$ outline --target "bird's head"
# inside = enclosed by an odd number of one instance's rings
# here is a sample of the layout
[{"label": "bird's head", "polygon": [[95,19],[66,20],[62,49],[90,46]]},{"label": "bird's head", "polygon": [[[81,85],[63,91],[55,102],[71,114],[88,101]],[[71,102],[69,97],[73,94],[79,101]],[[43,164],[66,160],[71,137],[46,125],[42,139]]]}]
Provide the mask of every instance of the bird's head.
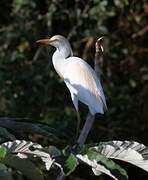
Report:
[{"label": "bird's head", "polygon": [[65,39],[63,36],[59,35],[56,35],[54,36],[49,39],[42,39],[35,41],[38,43],[47,44],[55,47],[58,48],[62,43]]},{"label": "bird's head", "polygon": [[72,52],[71,47],[67,39],[64,37],[60,35],[56,35],[54,36],[49,39],[44,39],[38,40],[35,42],[40,43],[50,45],[56,48],[60,51],[63,49],[67,50],[68,53],[68,50],[70,54],[68,55],[72,55]]}]

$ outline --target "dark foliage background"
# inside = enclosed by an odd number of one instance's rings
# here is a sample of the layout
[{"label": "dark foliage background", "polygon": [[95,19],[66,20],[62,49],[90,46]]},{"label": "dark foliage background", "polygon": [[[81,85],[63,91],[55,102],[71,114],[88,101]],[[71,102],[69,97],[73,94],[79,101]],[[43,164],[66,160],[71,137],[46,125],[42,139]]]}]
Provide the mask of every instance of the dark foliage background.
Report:
[{"label": "dark foliage background", "polygon": [[[0,7],[1,16],[0,21],[0,116],[26,117],[48,123],[52,126],[62,135],[62,140],[66,139],[66,143],[72,143],[75,132],[76,122],[75,114],[69,92],[54,70],[51,61],[51,56],[54,49],[44,46],[38,46],[35,42],[36,40],[58,34],[68,37],[73,48],[74,55],[84,58],[87,62],[93,66],[94,48],[95,39],[103,35],[106,37],[104,41],[105,57],[103,62],[101,62],[102,74],[102,82],[108,103],[108,110],[105,115],[97,115],[96,120],[87,142],[96,142],[115,139],[122,140],[133,140],[148,145],[147,141],[148,137],[148,117],[147,113],[148,107],[148,74],[147,63],[148,49],[147,45],[148,41],[148,27],[147,23],[148,13],[148,4],[146,0],[137,1],[137,0],[74,0],[44,0],[40,1],[34,0],[0,0]],[[81,115],[84,121],[87,114],[87,109],[81,104]],[[46,140],[43,144],[49,144]]]}]

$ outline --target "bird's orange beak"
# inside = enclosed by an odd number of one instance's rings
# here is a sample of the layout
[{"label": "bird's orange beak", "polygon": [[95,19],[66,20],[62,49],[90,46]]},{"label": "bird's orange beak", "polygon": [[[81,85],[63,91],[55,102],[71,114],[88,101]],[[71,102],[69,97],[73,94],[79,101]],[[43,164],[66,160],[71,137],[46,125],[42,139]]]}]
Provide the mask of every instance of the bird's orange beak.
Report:
[{"label": "bird's orange beak", "polygon": [[55,40],[47,39],[40,39],[42,40],[37,40],[36,43],[44,43],[42,44],[47,43],[51,43],[57,41],[55,38]]}]

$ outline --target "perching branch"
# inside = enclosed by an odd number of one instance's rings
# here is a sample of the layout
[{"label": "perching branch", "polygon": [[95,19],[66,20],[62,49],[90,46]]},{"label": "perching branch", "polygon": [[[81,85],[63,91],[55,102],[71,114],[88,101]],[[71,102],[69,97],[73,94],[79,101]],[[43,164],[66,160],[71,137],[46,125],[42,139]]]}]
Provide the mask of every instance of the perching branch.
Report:
[{"label": "perching branch", "polygon": [[[84,126],[78,139],[77,142],[78,145],[83,145],[85,142],[92,126],[95,118],[95,116],[91,115],[90,112],[89,112],[86,119]],[[102,61],[103,55],[103,48],[101,44],[102,43],[102,39],[105,37],[102,37],[97,40],[95,45],[96,49],[94,60],[94,68],[97,75],[100,79],[100,73],[101,71],[99,65],[101,59]]]},{"label": "perching branch", "polygon": [[103,60],[103,52],[104,50],[102,45],[102,41],[104,38],[105,37],[100,37],[96,42],[95,46],[96,48],[95,56],[94,61],[94,68],[96,73],[99,78],[100,78],[101,71],[100,66],[100,64]]}]

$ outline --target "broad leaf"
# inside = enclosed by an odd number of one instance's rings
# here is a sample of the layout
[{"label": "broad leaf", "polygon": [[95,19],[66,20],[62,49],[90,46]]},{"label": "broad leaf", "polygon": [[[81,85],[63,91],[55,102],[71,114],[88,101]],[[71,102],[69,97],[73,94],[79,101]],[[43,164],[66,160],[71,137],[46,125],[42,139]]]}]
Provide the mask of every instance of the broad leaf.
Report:
[{"label": "broad leaf", "polygon": [[10,140],[15,140],[16,139],[14,135],[9,132],[8,131],[6,128],[2,127],[0,127],[0,137],[6,138]]},{"label": "broad leaf", "polygon": [[37,157],[41,158],[41,159],[45,164],[47,170],[49,170],[51,166],[54,161],[50,156],[51,155],[47,153],[42,151],[42,146],[36,143],[33,143],[29,141],[29,142],[22,140],[23,141],[17,140],[16,141],[3,143],[0,147],[4,147],[6,148],[8,153],[12,154],[16,154],[17,157],[18,155],[18,157],[23,159],[28,157],[29,156]]},{"label": "broad leaf", "polygon": [[147,147],[142,144],[136,143],[138,142],[122,141],[110,141],[108,142],[103,142],[101,143],[97,146],[91,148],[92,151],[98,152],[107,157],[108,158],[121,160],[132,164],[141,168],[148,172],[148,147]]},{"label": "broad leaf", "polygon": [[6,171],[0,171],[0,180],[14,180],[12,177],[10,172]]},{"label": "broad leaf", "polygon": [[116,164],[111,160],[108,159],[104,156],[99,153],[91,151],[89,151],[85,154],[78,154],[77,157],[78,159],[92,167],[92,169],[95,175],[101,175],[99,174],[104,173],[110,176],[114,179],[116,180],[120,179],[121,180],[121,179],[125,180],[129,178],[128,177],[125,170],[120,167],[120,166]]},{"label": "broad leaf", "polygon": [[8,169],[7,168],[5,165],[6,164],[0,163],[0,171],[4,171]]},{"label": "broad leaf", "polygon": [[1,163],[0,164],[0,180],[13,180],[13,179],[10,172],[7,171],[7,168],[5,164]]},{"label": "broad leaf", "polygon": [[43,180],[43,176],[38,168],[36,168],[36,166],[28,159],[20,159],[19,157],[12,155],[8,155],[1,161],[5,164],[16,169],[17,170],[18,170],[29,179],[32,180]]},{"label": "broad leaf", "polygon": [[56,130],[49,126],[48,124],[44,123],[37,122],[33,121],[28,120],[30,119],[22,118],[16,118],[4,117],[0,117],[0,128],[2,128],[3,133],[0,133],[0,134],[4,135],[2,136],[10,139],[13,140],[17,139],[14,136],[6,130],[6,128],[13,131],[22,131],[28,133],[40,134],[47,137],[52,141],[57,140],[58,142],[59,138],[54,135],[56,131]]},{"label": "broad leaf", "polygon": [[72,154],[66,155],[68,156],[62,155],[55,158],[55,162],[58,167],[60,167],[61,170],[64,175],[67,176],[74,171],[78,164],[78,161],[76,157],[71,153]]},{"label": "broad leaf", "polygon": [[0,147],[0,158],[4,158],[6,154],[6,148],[4,147]]},{"label": "broad leaf", "polygon": [[66,175],[68,175],[72,172],[74,171],[78,164],[77,158],[72,154],[70,154],[68,158],[67,158],[65,162],[65,167],[64,165],[63,169]]},{"label": "broad leaf", "polygon": [[62,155],[62,153],[59,149],[54,146],[51,146],[43,148],[44,151],[48,153],[49,153],[52,158]]}]

